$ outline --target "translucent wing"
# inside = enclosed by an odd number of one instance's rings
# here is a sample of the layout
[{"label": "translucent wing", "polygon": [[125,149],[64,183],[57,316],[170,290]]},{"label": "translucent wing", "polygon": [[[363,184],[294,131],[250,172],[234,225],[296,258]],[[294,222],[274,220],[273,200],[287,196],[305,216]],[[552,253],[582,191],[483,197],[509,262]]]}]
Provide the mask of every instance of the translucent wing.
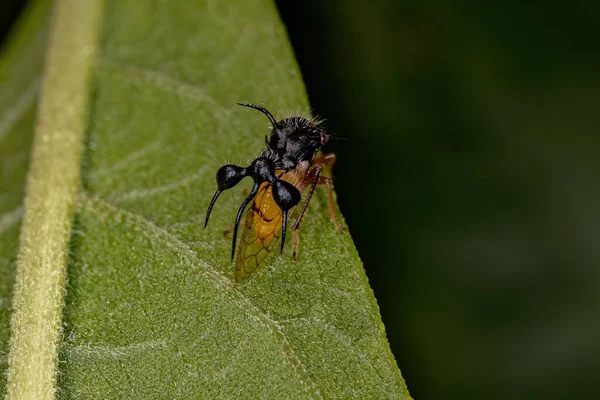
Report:
[{"label": "translucent wing", "polygon": [[281,211],[275,202],[272,196],[272,188],[268,183],[263,183],[260,188],[256,197],[246,216],[244,228],[240,244],[238,248],[234,277],[237,282],[241,280],[256,270],[258,266],[268,255],[275,246],[280,237],[282,216]]},{"label": "translucent wing", "polygon": [[[282,215],[281,210],[275,202],[272,193],[272,186],[263,182],[246,216],[242,237],[237,252],[234,277],[236,281],[240,281],[255,271],[279,241],[281,234]],[[297,168],[283,175],[281,179],[289,182],[302,192],[306,188],[305,177],[310,166],[310,162],[301,162]],[[288,220],[292,220],[293,208],[289,213]],[[277,174],[283,174],[283,171],[276,171]]]}]

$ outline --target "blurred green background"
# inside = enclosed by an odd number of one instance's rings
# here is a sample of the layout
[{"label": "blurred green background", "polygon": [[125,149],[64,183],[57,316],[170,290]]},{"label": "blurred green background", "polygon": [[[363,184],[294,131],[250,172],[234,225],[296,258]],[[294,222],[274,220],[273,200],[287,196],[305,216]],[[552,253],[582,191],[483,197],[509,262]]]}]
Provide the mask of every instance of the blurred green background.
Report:
[{"label": "blurred green background", "polygon": [[[393,351],[414,399],[600,399],[600,320],[600,183],[600,3],[591,1],[574,3],[505,1],[501,3],[456,1],[426,2],[384,0],[358,1],[277,0],[277,4],[292,41],[315,112],[326,118],[328,127],[342,138],[329,147],[339,155],[335,170],[339,202],[379,303]],[[7,31],[23,2],[10,0],[2,4],[0,35]]]}]

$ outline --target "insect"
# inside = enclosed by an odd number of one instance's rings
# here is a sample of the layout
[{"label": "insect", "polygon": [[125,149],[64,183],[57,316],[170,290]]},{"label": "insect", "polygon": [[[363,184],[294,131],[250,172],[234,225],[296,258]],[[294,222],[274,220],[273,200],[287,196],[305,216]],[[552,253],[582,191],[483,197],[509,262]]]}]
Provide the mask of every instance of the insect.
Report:
[{"label": "insect", "polygon": [[[243,212],[250,202],[252,202],[244,222],[244,228],[237,255],[234,276],[235,280],[239,281],[252,273],[271,251],[279,238],[281,239],[280,252],[283,252],[287,229],[287,224],[295,207],[300,203],[303,192],[308,189],[300,213],[292,226],[293,242],[292,260],[296,259],[298,247],[298,230],[317,184],[325,184],[329,189],[329,218],[342,233],[343,229],[337,220],[333,198],[333,190],[331,170],[336,158],[334,153],[316,155],[322,146],[328,142],[330,135],[322,128],[320,123],[301,117],[291,117],[277,121],[267,109],[258,105],[237,103],[242,106],[252,108],[265,114],[273,127],[269,136],[265,136],[266,149],[246,168],[230,164],[222,166],[216,173],[217,189],[208,207],[204,226],[206,229],[213,206],[222,192],[236,186],[244,177],[251,177],[254,183],[250,192],[243,201],[238,211],[233,228],[231,259],[234,260],[237,235]],[[327,176],[320,175],[323,169],[327,171]]]}]

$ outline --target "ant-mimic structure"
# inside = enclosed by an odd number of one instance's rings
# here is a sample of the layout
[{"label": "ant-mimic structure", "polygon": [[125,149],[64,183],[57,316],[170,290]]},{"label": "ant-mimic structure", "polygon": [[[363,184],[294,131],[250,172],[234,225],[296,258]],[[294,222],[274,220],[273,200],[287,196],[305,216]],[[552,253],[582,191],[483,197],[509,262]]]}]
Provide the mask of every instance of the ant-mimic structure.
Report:
[{"label": "ant-mimic structure", "polygon": [[[250,202],[254,201],[246,217],[243,238],[239,248],[235,271],[235,279],[239,280],[252,272],[270,251],[281,228],[281,253],[284,246],[288,219],[294,207],[300,203],[302,192],[309,187],[301,212],[292,227],[294,245],[292,259],[296,258],[298,243],[297,231],[306,211],[317,184],[326,184],[329,190],[329,217],[339,230],[344,231],[337,220],[333,198],[332,178],[331,169],[335,160],[335,153],[330,153],[317,156],[317,152],[329,141],[330,135],[322,128],[320,123],[301,117],[291,117],[276,121],[272,114],[263,107],[252,104],[238,103],[239,105],[255,109],[266,115],[273,128],[269,136],[265,136],[266,149],[246,168],[230,164],[222,166],[216,173],[217,189],[208,208],[204,225],[206,229],[213,206],[222,192],[236,186],[244,177],[251,177],[254,183],[250,192],[239,208],[233,229],[233,236],[231,256],[233,261],[238,230],[243,212]],[[324,167],[328,171],[327,177],[320,175]]]}]

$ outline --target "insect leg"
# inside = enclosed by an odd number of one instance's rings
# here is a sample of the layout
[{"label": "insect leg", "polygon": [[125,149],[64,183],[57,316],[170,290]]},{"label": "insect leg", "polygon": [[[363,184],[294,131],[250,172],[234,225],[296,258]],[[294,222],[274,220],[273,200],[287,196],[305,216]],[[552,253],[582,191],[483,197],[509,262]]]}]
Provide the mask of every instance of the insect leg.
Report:
[{"label": "insect leg", "polygon": [[282,253],[284,247],[286,235],[286,228],[288,217],[288,210],[282,210],[282,233],[280,249],[280,253]]},{"label": "insect leg", "polygon": [[257,193],[260,185],[260,183],[256,182],[253,187],[250,193],[242,203],[239,209],[234,226],[233,231],[232,250],[232,254],[231,259],[233,262],[235,251],[236,241],[238,229],[240,222],[242,214],[249,202],[253,200]]},{"label": "insect leg", "polygon": [[[230,226],[223,231],[224,238],[227,238],[233,231],[233,226]],[[244,188],[242,193],[246,197],[250,195],[250,189],[246,188]],[[241,221],[240,226],[244,226],[245,225],[245,221]]]},{"label": "insect leg", "polygon": [[329,218],[338,229],[340,232],[344,232],[344,229],[337,219],[337,213],[335,208],[335,204],[333,196],[333,187],[331,178],[323,177],[319,177],[318,184],[324,184],[328,186],[328,200]]},{"label": "insect leg", "polygon": [[331,170],[337,158],[336,154],[334,153],[326,153],[328,154],[323,154],[316,157],[313,161],[314,164],[318,164],[325,165],[326,171],[331,177]]},{"label": "insect leg", "polygon": [[319,179],[318,184],[324,184],[328,186],[328,203],[329,215],[330,219],[338,229],[342,233],[344,229],[337,219],[337,215],[333,195],[333,177],[332,168],[337,158],[335,153],[329,153],[316,157],[314,161],[315,164],[323,165],[327,173],[327,177],[320,176]]},{"label": "insect leg", "polygon": [[299,239],[297,230],[292,230],[293,245],[292,260],[292,261],[296,261],[296,256],[298,249],[298,247]]},{"label": "insect leg", "polygon": [[321,171],[323,168],[321,164],[316,164],[310,171],[307,175],[305,179],[309,180],[312,179],[311,185],[305,201],[301,211],[292,228],[293,236],[293,248],[292,259],[295,260],[298,248],[298,236],[297,231],[302,220],[305,214],[310,200],[314,192],[316,186],[318,182]]}]

